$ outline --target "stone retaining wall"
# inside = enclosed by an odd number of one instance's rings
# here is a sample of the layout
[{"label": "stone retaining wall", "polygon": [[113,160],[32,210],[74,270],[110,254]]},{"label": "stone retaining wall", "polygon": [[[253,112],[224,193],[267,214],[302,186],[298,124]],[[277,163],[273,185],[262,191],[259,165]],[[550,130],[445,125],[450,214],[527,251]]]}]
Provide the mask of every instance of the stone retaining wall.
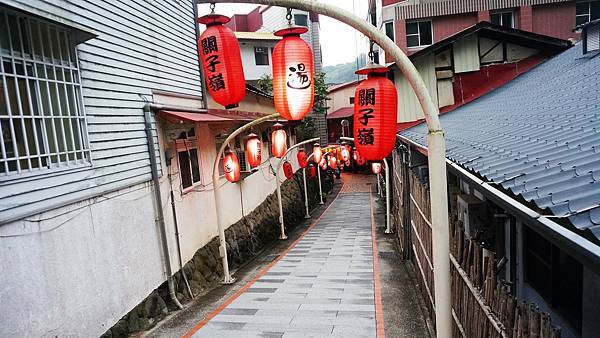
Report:
[{"label": "stone retaining wall", "polygon": [[[279,213],[276,193],[272,193],[260,205],[244,218],[227,228],[226,233],[228,257],[231,271],[254,257],[267,245],[280,236]],[[165,282],[101,336],[105,338],[126,337],[131,334],[149,329],[170,313],[178,309],[172,302],[168,294],[167,282]],[[197,251],[194,256],[182,269],[188,279],[192,292],[199,298],[209,290],[215,287],[222,278],[223,271],[219,251],[219,240],[216,236],[206,245]],[[293,228],[303,221],[305,212],[302,174],[299,170],[293,178],[285,181],[281,187],[284,218],[287,230]],[[178,298],[183,305],[191,300],[185,288],[185,284],[180,271],[173,275]],[[312,210],[319,202],[317,179],[307,179],[309,206]],[[323,188],[324,193],[330,191],[332,187],[331,180],[322,170]]]}]

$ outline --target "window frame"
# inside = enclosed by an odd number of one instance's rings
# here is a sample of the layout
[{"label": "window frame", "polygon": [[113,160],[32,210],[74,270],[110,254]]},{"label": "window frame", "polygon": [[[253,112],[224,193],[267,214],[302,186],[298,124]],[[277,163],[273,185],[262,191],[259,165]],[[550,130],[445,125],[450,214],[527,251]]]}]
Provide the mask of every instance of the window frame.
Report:
[{"label": "window frame", "polygon": [[[433,44],[434,42],[434,38],[433,23],[431,19],[427,20],[423,20],[411,21],[406,22],[406,27],[410,24],[417,24],[417,33],[413,33],[409,34],[407,28],[406,31],[406,41],[407,47],[409,50],[420,49],[427,47]],[[422,44],[421,41],[421,33],[420,24],[427,22],[428,22],[430,26],[431,30],[431,43],[429,44]],[[419,44],[415,46],[409,46],[408,43],[408,37],[410,36],[417,36],[419,41]]]},{"label": "window frame", "polygon": [[[394,20],[390,21],[383,22],[383,30],[384,34],[388,37],[394,42],[396,41],[396,37],[395,26]],[[392,37],[389,36],[387,30],[387,26],[390,25],[391,25],[391,31]]]},{"label": "window frame", "polygon": [[[174,151],[176,155],[178,169],[180,178],[179,180],[180,190],[182,195],[186,194],[194,190],[198,186],[203,186],[204,184],[203,166],[200,149],[198,148],[198,144],[196,127],[192,127],[191,130],[194,130],[194,136],[190,136],[183,138],[176,139],[174,143]],[[186,152],[188,156],[188,161],[191,185],[187,187],[184,187],[181,166],[180,153],[184,152]],[[196,150],[196,157],[198,168],[198,181],[194,180],[193,168],[190,154],[190,150]]]},{"label": "window frame", "polygon": [[[309,18],[307,14],[301,13],[296,13],[298,14],[294,14],[293,17],[294,25],[298,26],[307,27],[308,29],[309,25]],[[302,24],[297,22],[296,19],[298,17],[302,17],[305,19],[306,23],[307,24]]]},{"label": "window frame", "polygon": [[[6,130],[0,129],[0,182],[24,181],[37,176],[86,169],[92,166],[91,150],[81,80],[81,71],[78,54],[77,30],[54,22],[25,13],[18,12],[5,7],[0,7],[0,15],[5,28],[7,46],[0,46],[0,82],[5,98],[5,114],[0,115],[0,121],[6,125]],[[53,39],[58,45],[46,43],[44,38]],[[16,166],[14,171],[11,167],[11,161]],[[10,91],[11,87],[14,92],[12,97]],[[17,24],[11,26],[11,20]],[[16,41],[20,46],[13,46]]]},{"label": "window frame", "polygon": [[[491,18],[495,15],[499,15],[500,17],[500,26],[508,28],[515,28],[515,13],[514,9],[511,9],[507,10],[502,10],[494,11],[490,13],[490,22],[493,23]],[[510,12],[511,18],[511,23],[510,27],[508,27],[503,25],[504,18],[504,14],[509,14]]]},{"label": "window frame", "polygon": [[[575,13],[576,25],[579,25],[587,23],[593,20],[600,19],[600,2],[594,1],[577,1],[576,4],[576,11]],[[587,10],[588,11],[584,14],[577,14],[577,6],[582,4],[586,4]],[[598,13],[596,13],[596,18],[592,18],[592,4],[595,4],[594,3],[598,4]],[[586,17],[586,21],[584,22],[578,23],[577,20],[580,17]]]},{"label": "window frame", "polygon": [[[255,64],[257,66],[269,66],[270,62],[269,47],[259,46],[254,46],[253,48],[254,52]],[[267,58],[266,59],[266,63],[263,63],[259,64],[259,62],[258,55],[262,55]],[[259,49],[263,51],[259,52]]]}]

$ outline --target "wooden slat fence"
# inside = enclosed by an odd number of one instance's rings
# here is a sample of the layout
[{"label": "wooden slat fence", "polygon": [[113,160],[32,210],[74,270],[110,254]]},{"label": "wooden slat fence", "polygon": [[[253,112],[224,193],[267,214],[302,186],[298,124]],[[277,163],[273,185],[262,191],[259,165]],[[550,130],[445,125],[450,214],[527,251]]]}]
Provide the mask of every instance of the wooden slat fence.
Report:
[{"label": "wooden slat fence", "polygon": [[[507,337],[522,338],[526,337],[557,338],[561,336],[560,329],[552,325],[549,315],[540,311],[535,304],[527,304],[519,301],[508,293],[497,277],[497,259],[491,251],[484,255],[484,249],[475,241],[465,238],[462,223],[452,216],[450,222],[450,232],[452,297],[454,326],[453,337]],[[432,318],[434,306],[433,287],[433,271],[432,256],[429,190],[427,185],[421,181],[411,170],[409,174],[410,186],[410,197],[413,257],[422,291]]]}]

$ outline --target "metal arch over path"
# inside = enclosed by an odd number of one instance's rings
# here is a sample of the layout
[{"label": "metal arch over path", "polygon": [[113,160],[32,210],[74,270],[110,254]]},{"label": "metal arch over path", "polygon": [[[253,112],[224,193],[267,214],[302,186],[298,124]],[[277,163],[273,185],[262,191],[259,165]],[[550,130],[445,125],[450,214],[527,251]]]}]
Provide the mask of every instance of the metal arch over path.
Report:
[{"label": "metal arch over path", "polygon": [[428,128],[428,158],[431,210],[434,277],[435,313],[436,331],[437,337],[452,337],[451,303],[450,292],[450,274],[447,183],[445,153],[445,143],[443,131],[438,116],[438,109],[431,97],[424,82],[415,67],[410,60],[398,46],[384,34],[365,20],[341,8],[313,0],[217,0],[201,1],[197,3],[248,3],[286,7],[312,12],[330,17],[345,23],[361,32],[385,50],[392,58],[411,86],[421,105]]}]

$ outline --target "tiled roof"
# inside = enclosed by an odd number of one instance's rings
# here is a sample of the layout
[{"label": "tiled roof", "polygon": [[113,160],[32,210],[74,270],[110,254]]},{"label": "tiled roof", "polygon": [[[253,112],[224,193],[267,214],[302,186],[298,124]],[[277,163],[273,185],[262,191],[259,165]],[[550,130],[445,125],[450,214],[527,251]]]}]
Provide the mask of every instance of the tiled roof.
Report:
[{"label": "tiled roof", "polygon": [[[600,57],[587,57],[582,55],[582,46],[578,44],[502,87],[470,103],[440,117],[446,135],[447,158],[478,174],[486,180],[495,182],[512,194],[536,205],[547,212],[567,219],[579,230],[590,232],[600,240]],[[420,125],[402,132],[404,136],[422,145],[426,145],[426,125]]]}]

